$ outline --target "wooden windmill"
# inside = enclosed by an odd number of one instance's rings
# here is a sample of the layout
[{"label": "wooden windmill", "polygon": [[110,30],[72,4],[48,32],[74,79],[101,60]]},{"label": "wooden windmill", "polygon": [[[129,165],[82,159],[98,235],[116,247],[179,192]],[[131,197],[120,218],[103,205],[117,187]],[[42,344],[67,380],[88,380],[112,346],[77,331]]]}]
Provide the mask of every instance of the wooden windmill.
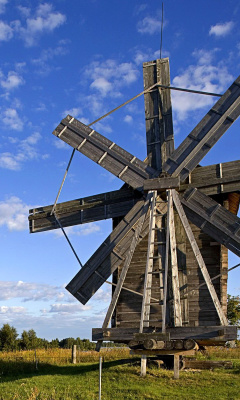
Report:
[{"label": "wooden windmill", "polygon": [[108,278],[113,274],[113,284],[112,300],[102,327],[93,330],[93,339],[100,343],[104,340],[129,343],[132,347],[142,349],[155,349],[192,348],[193,340],[201,344],[219,344],[236,338],[237,328],[228,326],[226,317],[227,297],[227,275],[228,269],[227,248],[240,257],[240,219],[236,216],[239,204],[240,182],[240,161],[230,162],[203,167],[198,164],[240,114],[240,76],[230,87],[180,145],[174,151],[169,64],[168,58],[144,63],[145,112],[147,136],[147,159],[143,162],[94,130],[69,115],[63,119],[53,134],[122,180],[124,184],[119,190],[58,204],[52,214],[53,205],[30,210],[30,233],[59,228],[59,223],[65,227],[109,218],[113,218],[113,231],[66,287],[84,305]]}]

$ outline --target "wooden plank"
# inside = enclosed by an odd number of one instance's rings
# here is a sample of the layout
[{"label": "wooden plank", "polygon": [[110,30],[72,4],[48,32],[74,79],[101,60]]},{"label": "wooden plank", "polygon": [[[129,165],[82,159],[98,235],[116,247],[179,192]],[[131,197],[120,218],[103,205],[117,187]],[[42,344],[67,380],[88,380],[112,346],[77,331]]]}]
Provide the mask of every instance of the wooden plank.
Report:
[{"label": "wooden plank", "polygon": [[[162,165],[166,160],[169,155],[173,152],[174,148],[173,127],[172,118],[171,91],[168,89],[163,89],[159,88],[144,95],[145,105],[146,135],[147,133],[147,150],[149,165],[161,172],[162,168]],[[166,86],[170,85],[169,59],[167,58],[144,63],[143,66],[144,88],[145,90],[158,82]]]},{"label": "wooden plank", "polygon": [[110,172],[134,188],[137,189],[141,188],[145,179],[153,176],[156,172],[155,170],[143,162],[114,143],[74,118],[68,115],[58,126],[54,131],[53,134],[83,154]]},{"label": "wooden plank", "polygon": [[179,188],[180,184],[180,181],[178,177],[174,178],[170,177],[164,178],[166,177],[151,179],[147,179],[144,181],[143,188],[144,191],[155,190],[157,190],[158,192],[162,192],[167,190],[165,189],[178,188]]},{"label": "wooden plank", "polygon": [[169,210],[170,215],[169,216],[169,231],[170,241],[171,263],[172,283],[173,297],[174,319],[174,327],[182,326],[182,322],[181,303],[180,298],[179,281],[178,272],[177,251],[175,231],[174,217],[173,204],[173,193],[177,193],[174,191],[169,189],[168,194],[168,202],[170,203]]},{"label": "wooden plank", "polygon": [[220,321],[222,325],[227,325],[227,319],[221,307],[221,305],[216,293],[215,289],[210,278],[209,274],[202,256],[195,240],[195,238],[192,232],[186,216],[176,191],[173,189],[173,199],[179,215],[186,232],[188,238],[191,245],[199,266],[203,275],[205,281],[212,299],[217,311]]},{"label": "wooden plank", "polygon": [[200,228],[206,233],[218,242],[222,244],[238,256],[240,256],[240,219],[222,206],[218,207],[218,203],[198,190],[190,188],[184,194],[181,198],[181,202],[185,212],[190,221]]},{"label": "wooden plank", "polygon": [[168,159],[163,166],[164,170],[173,176],[180,176],[181,182],[188,177],[190,172],[197,166],[202,159],[232,124],[238,117],[240,113],[240,76],[236,80],[225,93],[211,109],[208,113],[193,130]]},{"label": "wooden plank", "polygon": [[[238,339],[237,338],[237,326],[216,326],[210,325],[208,326],[177,327],[166,328],[166,332],[171,334],[170,335],[171,340],[184,339],[204,340],[208,340],[215,341],[215,343]],[[108,336],[105,335],[106,332],[100,328],[92,328],[92,340],[97,341],[99,340],[126,341],[134,340],[134,335],[139,332],[139,327],[136,326],[135,328],[131,327],[123,328],[110,328],[107,330]],[[144,333],[152,333],[154,329],[150,328],[144,328]],[[161,328],[155,331],[157,332],[161,332]]]},{"label": "wooden plank", "polygon": [[[138,200],[142,198],[142,196],[139,192],[130,188],[122,188],[119,190],[113,191],[82,198],[57,204],[55,211],[62,226],[65,227],[97,221],[116,217],[120,217],[127,214]],[[59,228],[54,215],[51,215],[53,205],[49,205],[29,210],[29,223],[30,233],[40,232]]]},{"label": "wooden plank", "polygon": [[218,164],[202,167],[198,167],[193,170],[190,177],[190,182],[184,183],[186,182],[181,183],[179,191],[184,191],[190,187],[195,187],[199,189],[204,193],[208,195],[213,195],[221,193],[228,193],[240,190],[240,160],[236,161]]},{"label": "wooden plank", "polygon": [[179,354],[174,354],[174,379],[179,379],[179,369],[180,367],[179,362],[180,362],[179,358]]}]

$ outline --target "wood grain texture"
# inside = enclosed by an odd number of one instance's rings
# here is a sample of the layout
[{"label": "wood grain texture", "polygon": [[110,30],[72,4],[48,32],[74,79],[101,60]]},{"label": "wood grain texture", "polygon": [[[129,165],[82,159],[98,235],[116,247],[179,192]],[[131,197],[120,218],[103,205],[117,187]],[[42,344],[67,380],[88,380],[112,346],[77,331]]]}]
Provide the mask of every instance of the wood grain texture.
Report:
[{"label": "wood grain texture", "polygon": [[[154,168],[160,172],[162,171],[162,166],[165,162],[168,156],[173,152],[174,148],[173,125],[172,118],[171,91],[168,89],[164,89],[158,88],[144,95],[145,105],[146,136],[147,138],[147,151],[149,164]],[[170,83],[169,58],[165,58],[149,62],[143,64],[144,90],[150,87],[157,82],[168,86]]]},{"label": "wood grain texture", "polygon": [[57,127],[53,132],[53,134],[92,160],[97,163],[135,189],[141,188],[145,179],[156,175],[156,171],[152,168],[137,158],[94,130],[93,130],[76,119],[68,115]]}]

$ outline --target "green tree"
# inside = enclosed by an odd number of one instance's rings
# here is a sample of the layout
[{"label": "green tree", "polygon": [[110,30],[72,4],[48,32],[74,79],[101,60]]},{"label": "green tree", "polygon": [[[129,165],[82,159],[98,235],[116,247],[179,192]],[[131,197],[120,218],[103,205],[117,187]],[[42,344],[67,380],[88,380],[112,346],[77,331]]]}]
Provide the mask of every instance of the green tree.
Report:
[{"label": "green tree", "polygon": [[26,350],[30,349],[30,344],[28,332],[25,330],[24,330],[21,335],[20,346],[22,350]]},{"label": "green tree", "polygon": [[1,350],[5,350],[8,351],[16,349],[17,345],[17,340],[16,340],[18,335],[16,329],[8,324],[4,324],[2,328],[0,330],[0,336]]},{"label": "green tree", "polygon": [[240,321],[240,297],[238,296],[234,296],[228,295],[227,310],[227,317],[230,325],[238,325]]}]

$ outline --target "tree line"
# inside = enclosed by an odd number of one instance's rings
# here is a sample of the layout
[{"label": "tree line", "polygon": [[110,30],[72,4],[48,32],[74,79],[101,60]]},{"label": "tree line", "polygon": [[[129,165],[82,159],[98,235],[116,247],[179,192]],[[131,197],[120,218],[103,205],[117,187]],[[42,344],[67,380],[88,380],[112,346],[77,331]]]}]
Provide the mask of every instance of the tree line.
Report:
[{"label": "tree line", "polygon": [[[37,337],[36,332],[32,329],[23,331],[19,338],[16,328],[8,324],[4,324],[0,330],[0,351],[28,350],[43,349],[47,349],[51,348],[54,349],[59,348],[68,349],[72,348],[73,345],[77,345],[80,350],[95,350],[96,343],[92,342],[87,339],[80,339],[78,336],[76,339],[71,337],[65,338],[61,340],[57,339],[57,338],[50,341]],[[113,344],[110,345],[113,346]]]}]

